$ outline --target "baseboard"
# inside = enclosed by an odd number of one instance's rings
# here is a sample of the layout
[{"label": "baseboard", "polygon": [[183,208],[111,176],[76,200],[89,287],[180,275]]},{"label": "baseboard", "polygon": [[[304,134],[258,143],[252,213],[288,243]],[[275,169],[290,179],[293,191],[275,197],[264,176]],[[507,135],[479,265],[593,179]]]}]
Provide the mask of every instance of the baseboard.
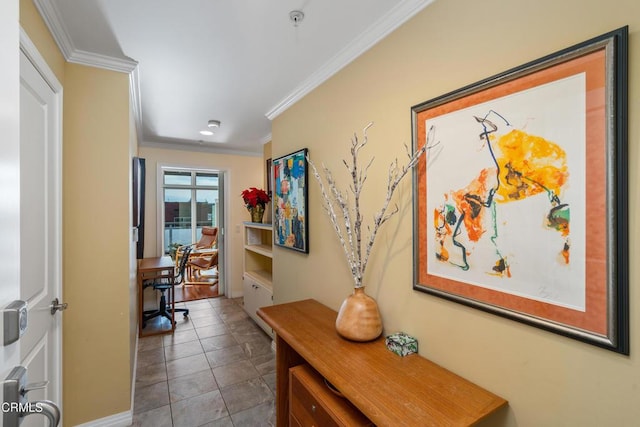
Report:
[{"label": "baseboard", "polygon": [[135,388],[137,371],[138,348],[139,342],[139,333],[138,335],[139,326],[137,322],[135,330],[136,331],[135,348],[135,353],[133,367],[132,381],[131,386],[131,395],[130,412],[133,413],[134,409]]},{"label": "baseboard", "polygon": [[133,421],[133,416],[131,410],[95,420],[75,426],[76,427],[126,427],[132,425]]}]

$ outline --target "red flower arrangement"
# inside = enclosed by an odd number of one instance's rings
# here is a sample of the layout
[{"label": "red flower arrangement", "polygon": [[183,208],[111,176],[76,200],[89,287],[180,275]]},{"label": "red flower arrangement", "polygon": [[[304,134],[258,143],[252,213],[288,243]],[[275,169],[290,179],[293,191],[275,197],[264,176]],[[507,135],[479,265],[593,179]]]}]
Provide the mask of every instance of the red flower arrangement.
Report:
[{"label": "red flower arrangement", "polygon": [[263,190],[253,187],[249,188],[249,189],[242,191],[241,196],[242,195],[245,205],[249,209],[256,207],[257,205],[261,205],[264,209],[265,204],[269,202],[270,198],[268,194]]}]

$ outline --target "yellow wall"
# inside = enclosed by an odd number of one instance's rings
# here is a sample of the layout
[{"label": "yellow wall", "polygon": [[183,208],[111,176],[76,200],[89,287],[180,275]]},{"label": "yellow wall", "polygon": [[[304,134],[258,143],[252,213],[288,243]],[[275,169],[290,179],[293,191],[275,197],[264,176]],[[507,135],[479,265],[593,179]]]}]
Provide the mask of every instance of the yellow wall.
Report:
[{"label": "yellow wall", "polygon": [[[349,157],[349,140],[354,131],[359,133],[369,121],[375,121],[363,157],[376,156],[365,187],[364,215],[369,218],[382,203],[388,161],[404,155],[403,143],[411,144],[411,106],[627,24],[630,24],[629,111],[629,188],[636,189],[638,180],[640,127],[635,119],[640,113],[640,87],[637,79],[640,62],[640,3],[636,0],[541,0],[534,2],[490,0],[480,3],[469,0],[437,1],[273,121],[273,154],[274,158],[306,146],[313,161],[326,163],[346,186],[346,175],[340,161]],[[640,380],[640,343],[633,331],[640,329],[636,294],[639,284],[637,265],[631,262],[630,281],[631,356],[625,356],[412,290],[412,238],[411,183],[409,178],[401,184],[397,197],[401,212],[385,225],[377,239],[365,279],[367,291],[378,299],[386,332],[401,330],[418,337],[421,354],[509,400],[509,407],[490,419],[486,425],[515,426],[634,426],[640,418],[640,407],[637,403]],[[340,245],[322,209],[318,186],[314,180],[310,184],[310,255],[274,248],[274,298],[276,303],[311,297],[335,309],[351,290],[350,276]],[[634,261],[638,247],[638,193],[633,189],[630,193],[630,258]]]},{"label": "yellow wall", "polygon": [[128,75],[74,64],[67,64],[65,68],[64,103],[63,243],[64,249],[64,295],[71,308],[64,314],[63,382],[64,386],[65,422],[72,425],[127,411],[130,407],[130,378],[129,255],[130,205],[129,106]]},{"label": "yellow wall", "polygon": [[261,157],[256,157],[222,154],[216,154],[198,151],[164,149],[145,146],[139,146],[139,155],[146,160],[145,239],[145,256],[156,256],[160,254],[157,248],[158,240],[157,231],[157,172],[159,163],[160,165],[215,169],[227,172],[226,181],[229,190],[226,194],[227,216],[226,248],[227,282],[227,295],[231,297],[237,297],[242,295],[243,247],[243,235],[242,222],[251,220],[249,214],[243,203],[240,193],[246,188],[258,186],[263,182],[263,173],[264,169]]},{"label": "yellow wall", "polygon": [[23,28],[28,34],[33,43],[37,46],[40,53],[56,76],[60,83],[64,85],[64,74],[65,60],[47,27],[32,0],[20,0],[20,23]]}]

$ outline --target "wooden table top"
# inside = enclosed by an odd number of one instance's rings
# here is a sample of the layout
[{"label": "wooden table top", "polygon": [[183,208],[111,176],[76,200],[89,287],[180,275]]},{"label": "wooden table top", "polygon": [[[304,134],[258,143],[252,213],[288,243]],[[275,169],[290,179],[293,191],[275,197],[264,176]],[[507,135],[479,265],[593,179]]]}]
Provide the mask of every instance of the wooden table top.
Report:
[{"label": "wooden table top", "polygon": [[138,272],[146,272],[158,270],[168,269],[175,266],[174,262],[170,256],[164,256],[160,257],[145,258],[138,260]]},{"label": "wooden table top", "polygon": [[506,404],[506,400],[476,385],[417,354],[401,357],[386,348],[384,337],[368,343],[357,343],[340,338],[335,329],[336,312],[314,300],[306,300],[260,308],[258,313],[274,330],[278,337],[282,339],[334,386],[362,412],[377,425],[397,426],[401,425],[442,426],[472,425]]}]

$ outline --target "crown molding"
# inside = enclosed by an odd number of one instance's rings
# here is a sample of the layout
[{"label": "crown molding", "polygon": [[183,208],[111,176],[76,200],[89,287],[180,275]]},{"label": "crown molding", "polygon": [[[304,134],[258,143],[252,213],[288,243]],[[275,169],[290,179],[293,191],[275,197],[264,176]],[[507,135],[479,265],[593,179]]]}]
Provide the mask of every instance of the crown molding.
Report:
[{"label": "crown molding", "polygon": [[269,134],[260,139],[260,144],[263,145],[272,141],[272,133],[269,133]]},{"label": "crown molding", "polygon": [[61,52],[67,61],[75,49],[73,43],[61,18],[59,10],[51,0],[32,0],[52,35]]},{"label": "crown molding", "polygon": [[129,58],[117,58],[95,53],[85,51],[77,49],[74,44],[61,17],[61,15],[55,3],[50,0],[33,0],[35,5],[64,57],[67,62],[99,68],[117,72],[121,72],[129,74],[129,80],[130,100],[136,125],[137,136],[139,141],[142,140],[142,118],[138,62]]},{"label": "crown molding", "polygon": [[436,0],[403,0],[388,13],[372,25],[308,78],[292,92],[280,101],[265,114],[268,119],[272,120],[281,114],[313,90],[372,47],[389,34],[423,9]]},{"label": "crown molding", "polygon": [[219,154],[243,156],[250,157],[259,157],[263,156],[263,152],[253,150],[249,151],[237,149],[228,148],[215,143],[204,143],[192,141],[167,139],[166,141],[155,141],[145,140],[139,143],[139,147],[144,147],[182,151],[202,152]]},{"label": "crown molding", "polygon": [[70,62],[119,72],[130,73],[136,68],[137,62],[129,58],[118,58],[89,52],[77,49],[74,44],[61,17],[61,15],[55,3],[50,0],[33,0],[36,7],[61,51],[66,61]]},{"label": "crown molding", "polygon": [[138,65],[137,61],[130,59],[120,58],[116,58],[105,55],[79,50],[74,50],[66,60],[69,62],[95,67],[118,72],[131,73]]},{"label": "crown molding", "polygon": [[129,74],[129,81],[130,103],[136,129],[137,140],[141,142],[143,138],[142,125],[142,114],[141,95],[140,88],[139,67],[136,66]]}]

